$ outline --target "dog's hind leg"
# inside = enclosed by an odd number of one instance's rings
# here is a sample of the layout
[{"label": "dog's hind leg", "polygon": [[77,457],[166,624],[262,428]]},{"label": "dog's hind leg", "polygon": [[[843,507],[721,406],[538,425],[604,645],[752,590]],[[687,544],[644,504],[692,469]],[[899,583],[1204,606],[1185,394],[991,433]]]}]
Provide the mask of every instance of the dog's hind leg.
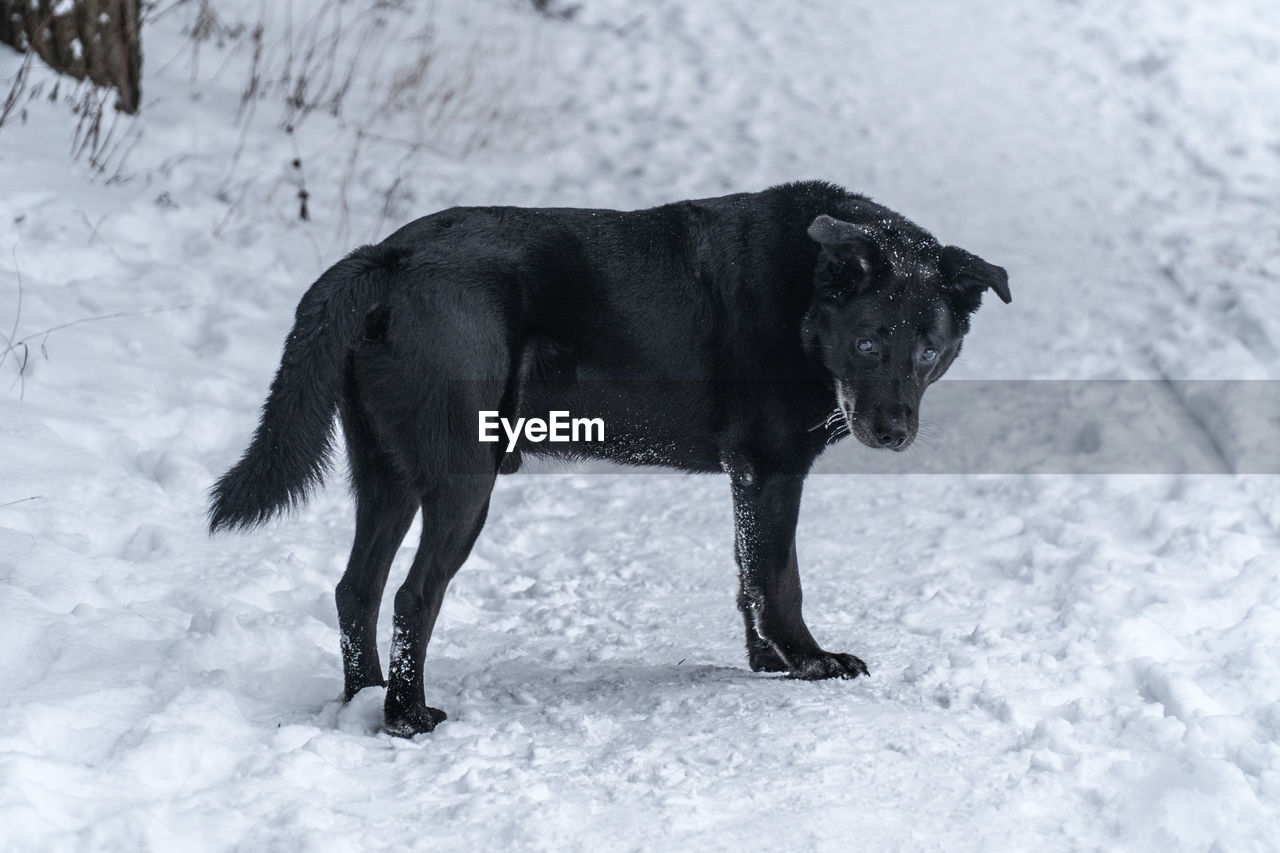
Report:
[{"label": "dog's hind leg", "polygon": [[386,731],[406,738],[429,731],[446,718],[445,712],[425,704],[423,672],[426,651],[448,585],[469,554],[486,520],[494,474],[482,475],[457,475],[449,477],[423,501],[423,530],[421,543],[407,578],[396,594],[390,677],[385,707]]},{"label": "dog's hind leg", "polygon": [[[422,510],[422,538],[406,579],[395,595],[392,642],[385,705],[385,721],[388,732],[407,737],[432,730],[446,715],[424,703],[423,668],[426,650],[448,585],[469,554],[484,523],[500,460],[500,446],[478,441],[477,412],[498,409],[508,381],[510,352],[505,339],[506,324],[497,308],[483,301],[484,291],[451,288],[446,280],[427,288],[405,288],[392,296],[383,314],[371,314],[364,344],[355,356],[354,374],[359,384],[360,399],[381,449],[401,473],[400,482],[410,488]],[[395,507],[401,513],[408,501]]]},{"label": "dog's hind leg", "polygon": [[341,414],[351,473],[351,483],[356,505],[356,531],[348,564],[335,592],[341,638],[345,685],[344,696],[348,701],[365,687],[385,684],[377,647],[377,623],[382,595],[394,557],[421,502],[379,444],[371,423],[359,404],[353,371],[348,369]]},{"label": "dog's hind leg", "polygon": [[344,697],[349,700],[365,687],[385,684],[377,647],[377,624],[381,598],[395,554],[411,524],[416,506],[415,500],[384,494],[357,486],[356,532],[347,568],[335,591],[340,626],[344,673]]}]

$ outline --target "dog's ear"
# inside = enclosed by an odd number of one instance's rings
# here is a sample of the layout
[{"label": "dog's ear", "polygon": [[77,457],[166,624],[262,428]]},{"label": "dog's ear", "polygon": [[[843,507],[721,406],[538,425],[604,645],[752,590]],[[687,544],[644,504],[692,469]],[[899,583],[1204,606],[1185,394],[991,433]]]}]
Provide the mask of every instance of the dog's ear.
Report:
[{"label": "dog's ear", "polygon": [[943,279],[947,286],[971,298],[973,304],[969,311],[976,310],[982,292],[988,288],[994,291],[1004,303],[1011,303],[1011,297],[1006,270],[956,246],[947,246],[942,249],[939,264]]},{"label": "dog's ear", "polygon": [[830,257],[841,264],[852,262],[859,267],[863,276],[869,274],[878,254],[878,245],[873,231],[869,228],[835,218],[824,214],[816,217],[807,229],[807,234],[822,246],[823,251]]}]

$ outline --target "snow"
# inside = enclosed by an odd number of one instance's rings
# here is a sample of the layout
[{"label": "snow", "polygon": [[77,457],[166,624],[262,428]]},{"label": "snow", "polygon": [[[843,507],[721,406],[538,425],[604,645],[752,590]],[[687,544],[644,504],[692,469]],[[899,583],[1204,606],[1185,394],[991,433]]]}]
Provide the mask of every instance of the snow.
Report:
[{"label": "snow", "polygon": [[[26,342],[2,362],[0,491],[0,849],[649,849],[1273,849],[1280,808],[1280,495],[1268,476],[816,475],[808,482],[798,538],[809,623],[821,643],[867,660],[870,679],[805,684],[748,672],[734,600],[733,522],[726,477],[536,471],[499,479],[486,531],[450,590],[428,656],[428,700],[451,715],[434,733],[407,742],[378,732],[382,692],[369,689],[344,708],[333,588],[344,564],[353,521],[340,475],[297,516],[249,536],[205,536],[204,491],[247,443],[300,293],[331,261],[417,215],[462,202],[632,207],[819,176],[867,193],[1010,271],[1013,305],[987,300],[951,376],[970,379],[1280,379],[1276,183],[1280,90],[1280,22],[1264,0],[1198,3],[789,3],[590,0],[566,23],[499,0],[445,0],[410,8],[296,0],[291,5],[215,2],[197,43],[191,4],[156,9],[145,26],[144,108],[97,162],[69,157],[75,118],[46,71],[0,130],[0,329]],[[289,108],[303,68],[318,107]],[[0,52],[0,85],[7,89],[22,59]],[[404,573],[417,534],[411,531],[392,574]]]}]

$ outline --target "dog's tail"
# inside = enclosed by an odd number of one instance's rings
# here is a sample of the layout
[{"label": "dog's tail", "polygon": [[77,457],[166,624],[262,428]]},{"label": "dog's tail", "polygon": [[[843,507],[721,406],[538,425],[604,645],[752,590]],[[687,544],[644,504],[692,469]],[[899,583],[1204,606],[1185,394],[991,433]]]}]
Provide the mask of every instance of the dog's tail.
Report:
[{"label": "dog's tail", "polygon": [[208,518],[210,531],[252,527],[304,502],[313,488],[322,482],[332,447],[334,418],[342,391],[344,360],[368,310],[380,300],[388,279],[403,264],[408,250],[363,246],[325,272],[304,295],[297,308],[294,326],[285,342],[282,359],[263,408],[256,432],[241,460],[218,480],[211,492]]}]

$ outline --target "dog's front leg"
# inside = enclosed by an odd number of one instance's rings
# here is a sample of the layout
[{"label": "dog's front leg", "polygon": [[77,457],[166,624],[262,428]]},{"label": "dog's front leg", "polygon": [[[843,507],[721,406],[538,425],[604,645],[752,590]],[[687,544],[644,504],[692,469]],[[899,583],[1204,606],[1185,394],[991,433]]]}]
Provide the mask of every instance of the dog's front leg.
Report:
[{"label": "dog's front leg", "polygon": [[735,553],[740,572],[739,605],[746,623],[748,658],[753,671],[784,671],[799,679],[851,678],[869,673],[864,663],[854,655],[827,652],[817,644],[802,618],[802,597],[794,537],[798,516],[804,476],[790,473],[764,474],[758,466],[737,458],[728,467],[731,478],[735,508],[736,534]]}]

